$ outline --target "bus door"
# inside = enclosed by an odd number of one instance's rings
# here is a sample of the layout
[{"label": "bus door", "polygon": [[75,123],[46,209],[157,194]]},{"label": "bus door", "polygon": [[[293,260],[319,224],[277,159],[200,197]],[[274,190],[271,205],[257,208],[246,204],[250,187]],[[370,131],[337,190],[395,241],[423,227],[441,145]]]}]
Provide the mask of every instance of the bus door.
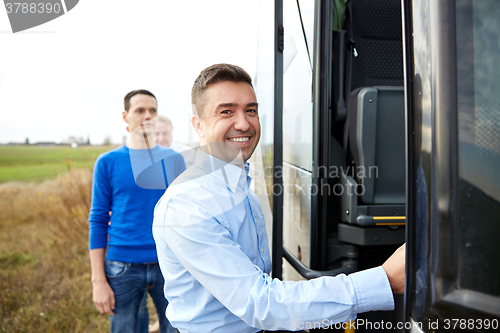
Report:
[{"label": "bus door", "polygon": [[406,29],[405,42],[407,90],[406,99],[409,108],[408,137],[409,164],[408,169],[408,215],[406,319],[413,324],[409,332],[497,332],[500,326],[500,244],[498,237],[500,230],[500,68],[500,2],[495,0],[466,0],[444,1],[412,0],[403,2]]},{"label": "bus door", "polygon": [[[275,174],[283,175],[273,186],[282,184],[282,191],[273,191],[273,275],[280,278],[283,267],[283,278],[289,280],[308,279],[328,275],[345,274],[381,265],[405,239],[406,200],[405,185],[405,122],[401,4],[399,0],[363,0],[335,1],[310,0],[284,1],[276,0],[275,81],[275,121],[274,162]],[[399,295],[396,299],[397,311],[362,314],[357,317],[373,323],[403,321],[403,297]],[[358,331],[377,331],[377,326],[372,329],[358,326]],[[281,252],[286,261],[281,265]]]}]

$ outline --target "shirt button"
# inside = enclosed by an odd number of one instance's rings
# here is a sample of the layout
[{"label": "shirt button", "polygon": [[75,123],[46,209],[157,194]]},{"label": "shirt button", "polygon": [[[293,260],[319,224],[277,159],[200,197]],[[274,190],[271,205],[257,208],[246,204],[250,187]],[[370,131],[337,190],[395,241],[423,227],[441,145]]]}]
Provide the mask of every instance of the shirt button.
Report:
[{"label": "shirt button", "polygon": [[241,173],[242,176],[246,174],[245,173],[243,170]]},{"label": "shirt button", "polygon": [[234,188],[234,185],[232,184],[229,186],[232,188]]},{"label": "shirt button", "polygon": [[262,249],[262,253],[266,252],[265,251],[263,247]]}]

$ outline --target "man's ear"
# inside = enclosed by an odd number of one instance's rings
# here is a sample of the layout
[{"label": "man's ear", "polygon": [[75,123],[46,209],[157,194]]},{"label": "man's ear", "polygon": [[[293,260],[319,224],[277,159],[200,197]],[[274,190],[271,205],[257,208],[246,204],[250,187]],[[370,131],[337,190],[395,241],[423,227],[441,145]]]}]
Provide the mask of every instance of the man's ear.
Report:
[{"label": "man's ear", "polygon": [[[125,109],[122,113],[122,118],[124,122],[128,124],[128,121],[126,117],[127,117],[128,113]],[[126,128],[127,132],[131,133],[130,132],[130,130],[128,126]]]},{"label": "man's ear", "polygon": [[204,138],[204,133],[203,131],[201,119],[197,115],[193,115],[191,119],[192,124],[196,132],[200,138]]}]

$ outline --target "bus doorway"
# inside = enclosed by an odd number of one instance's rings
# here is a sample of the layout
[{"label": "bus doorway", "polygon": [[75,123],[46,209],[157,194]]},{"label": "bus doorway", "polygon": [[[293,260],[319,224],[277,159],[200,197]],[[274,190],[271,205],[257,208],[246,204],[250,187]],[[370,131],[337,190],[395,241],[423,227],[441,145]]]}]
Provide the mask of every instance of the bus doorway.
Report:
[{"label": "bus doorway", "polygon": [[[499,170],[500,132],[499,72],[494,60],[499,58],[499,2],[492,0],[464,0],[442,1],[416,0],[282,1],[276,0],[274,30],[274,110],[265,118],[274,131],[267,136],[269,145],[264,152],[265,162],[272,167],[273,174],[267,188],[281,187],[283,191],[270,191],[273,210],[272,247],[274,277],[292,280],[308,279],[325,275],[346,274],[379,265],[402,243],[407,242],[407,279],[405,295],[396,299],[397,310],[389,313],[375,312],[358,316],[366,323],[390,323],[384,330],[430,332],[442,330],[483,332],[497,328],[500,312],[498,288],[500,273],[496,258],[500,255],[500,244],[493,239],[500,232],[499,202],[500,180],[494,171]],[[382,328],[376,325],[358,326],[356,331],[376,331]]]}]

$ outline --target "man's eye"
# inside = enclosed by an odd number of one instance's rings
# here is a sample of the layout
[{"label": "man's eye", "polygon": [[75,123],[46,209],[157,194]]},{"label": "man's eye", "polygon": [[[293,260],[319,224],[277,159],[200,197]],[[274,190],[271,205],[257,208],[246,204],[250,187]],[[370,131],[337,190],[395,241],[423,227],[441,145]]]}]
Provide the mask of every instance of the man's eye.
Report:
[{"label": "man's eye", "polygon": [[230,110],[225,110],[220,113],[224,114],[229,114],[230,112]]},{"label": "man's eye", "polygon": [[156,110],[151,110],[151,113],[156,113],[158,111]]},{"label": "man's eye", "polygon": [[253,109],[248,109],[247,112],[253,113],[257,113],[257,110]]}]

